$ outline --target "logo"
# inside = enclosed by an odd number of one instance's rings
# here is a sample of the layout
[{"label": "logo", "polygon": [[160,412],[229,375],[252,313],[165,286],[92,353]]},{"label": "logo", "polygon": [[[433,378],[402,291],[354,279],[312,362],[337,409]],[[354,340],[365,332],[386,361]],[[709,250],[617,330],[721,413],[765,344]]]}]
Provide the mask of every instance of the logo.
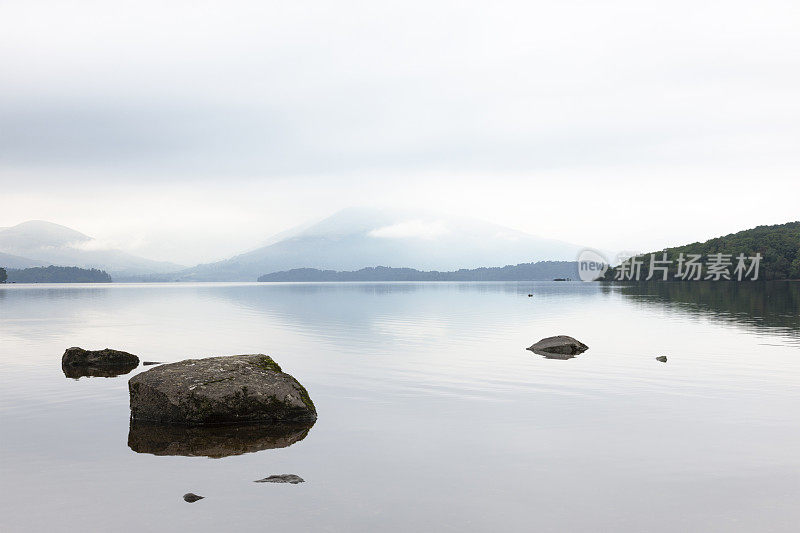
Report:
[{"label": "logo", "polygon": [[584,249],[579,254],[577,259],[578,265],[578,271],[580,279],[585,282],[589,282],[594,281],[603,276],[609,268],[609,264],[606,258],[599,251],[591,249]]}]

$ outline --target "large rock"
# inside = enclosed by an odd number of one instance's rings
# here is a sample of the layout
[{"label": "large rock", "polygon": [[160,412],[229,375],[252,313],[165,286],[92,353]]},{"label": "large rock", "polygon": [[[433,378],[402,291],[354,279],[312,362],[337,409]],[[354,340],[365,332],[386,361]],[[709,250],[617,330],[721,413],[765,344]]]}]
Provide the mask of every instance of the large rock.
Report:
[{"label": "large rock", "polygon": [[566,359],[581,353],[587,350],[588,346],[569,336],[559,335],[542,339],[528,348],[527,349],[546,357],[551,356],[569,356],[567,357],[554,357]]},{"label": "large rock", "polygon": [[194,359],[159,366],[138,374],[129,380],[131,418],[135,420],[192,426],[255,423],[285,424],[314,422],[317,416],[315,407],[304,387],[291,375],[283,373],[279,365],[268,356],[261,354],[250,354]]},{"label": "large rock", "polygon": [[100,350],[86,350],[79,347],[72,347],[66,349],[62,357],[62,367],[131,367],[135,368],[139,363],[139,359],[136,355],[121,351],[107,348]]}]

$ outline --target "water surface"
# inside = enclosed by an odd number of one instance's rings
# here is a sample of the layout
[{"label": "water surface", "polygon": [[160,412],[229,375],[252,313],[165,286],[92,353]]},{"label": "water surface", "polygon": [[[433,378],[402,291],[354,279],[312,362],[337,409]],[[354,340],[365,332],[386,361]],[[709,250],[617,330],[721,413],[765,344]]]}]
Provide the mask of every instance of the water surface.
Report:
[{"label": "water surface", "polygon": [[[712,284],[621,287],[575,283],[382,283],[374,284],[267,284],[17,285],[0,287],[0,528],[4,531],[160,531],[165,530],[238,531],[797,531],[800,493],[800,301],[797,284]],[[187,358],[240,353],[268,353],[308,388],[320,417],[308,432],[264,434],[247,430],[205,432],[129,426],[127,379],[147,366],[121,376],[66,377],[60,366],[60,356],[66,347],[115,348],[137,353],[142,360],[172,362]],[[541,337],[569,334],[589,345],[590,350],[569,360],[548,360],[524,349]],[[307,481],[299,485],[252,483],[271,474],[297,473]],[[190,505],[180,497],[189,491],[207,497]]]}]

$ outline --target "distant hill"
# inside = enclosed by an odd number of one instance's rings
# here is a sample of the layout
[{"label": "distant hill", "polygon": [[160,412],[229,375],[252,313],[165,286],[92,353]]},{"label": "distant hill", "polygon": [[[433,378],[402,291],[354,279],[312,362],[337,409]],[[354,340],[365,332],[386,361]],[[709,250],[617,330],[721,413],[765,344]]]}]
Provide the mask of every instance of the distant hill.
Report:
[{"label": "distant hill", "polygon": [[37,266],[47,266],[46,262],[31,259],[24,257],[0,252],[0,267],[20,269]]},{"label": "distant hill", "polygon": [[[736,263],[735,257],[741,253],[748,257],[761,253],[762,258],[759,269],[759,280],[800,279],[800,220],[778,225],[766,225],[711,239],[702,243],[698,242],[654,252],[658,260],[666,250],[668,259],[676,260],[680,254],[701,254],[704,264],[710,254],[724,253],[732,255],[734,267]],[[642,278],[646,277],[650,262],[650,254],[644,254],[636,257],[642,260]],[[607,270],[604,280],[614,280],[620,267]],[[673,261],[668,274],[668,279],[673,279],[678,265]]]},{"label": "distant hill", "polygon": [[13,283],[103,283],[112,281],[111,277],[105,271],[94,269],[84,269],[76,267],[69,267],[50,266],[46,267],[38,267],[23,269],[11,269],[7,271],[8,278],[6,282]]},{"label": "distant hill", "polygon": [[9,228],[0,228],[0,266],[8,268],[23,268],[48,265],[69,266],[106,270],[116,277],[162,273],[180,270],[182,266],[172,263],[148,260],[122,251],[105,247],[92,238],[79,232],[64,226],[44,221],[28,221]]},{"label": "distant hill", "polygon": [[582,247],[565,242],[538,237],[505,227],[465,217],[457,217],[415,210],[393,210],[349,207],[315,224],[300,226],[277,235],[265,246],[220,262],[201,265],[162,277],[169,280],[196,281],[251,281],[266,273],[304,268],[341,271],[357,270],[372,265],[384,265],[395,268],[408,267],[423,270],[453,270],[459,268],[475,268],[488,264],[515,264],[530,261],[555,260],[574,261]]},{"label": "distant hill", "polygon": [[363,281],[531,281],[552,280],[556,278],[565,278],[578,279],[577,263],[566,261],[544,261],[535,263],[526,263],[501,267],[484,267],[473,269],[462,269],[455,271],[422,271],[410,268],[371,267],[353,271],[338,271],[303,268],[271,273],[259,277],[258,282],[330,282]]}]

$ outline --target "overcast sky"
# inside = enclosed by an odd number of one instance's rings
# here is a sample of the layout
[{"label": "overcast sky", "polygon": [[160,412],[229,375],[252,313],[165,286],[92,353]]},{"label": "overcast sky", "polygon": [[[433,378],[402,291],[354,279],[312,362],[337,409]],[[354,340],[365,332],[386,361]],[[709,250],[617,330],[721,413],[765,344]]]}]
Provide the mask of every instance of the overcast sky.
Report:
[{"label": "overcast sky", "polygon": [[0,227],[36,218],[58,222],[143,256],[188,263],[220,258],[258,245],[276,232],[352,205],[419,207],[480,218],[534,234],[607,249],[652,250],[751,227],[800,219],[800,1],[710,1],[411,2],[130,1],[4,1],[0,10]]}]

